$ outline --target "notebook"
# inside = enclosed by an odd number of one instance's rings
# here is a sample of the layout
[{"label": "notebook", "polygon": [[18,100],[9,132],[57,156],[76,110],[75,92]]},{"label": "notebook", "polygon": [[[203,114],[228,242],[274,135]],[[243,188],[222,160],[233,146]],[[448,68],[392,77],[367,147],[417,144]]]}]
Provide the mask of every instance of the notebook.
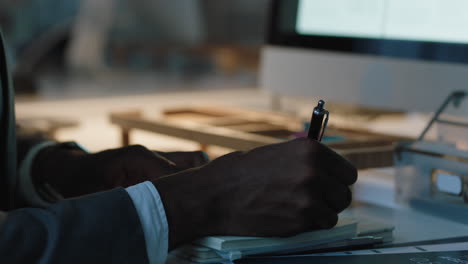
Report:
[{"label": "notebook", "polygon": [[194,244],[220,251],[233,250],[250,250],[255,248],[282,247],[292,245],[318,242],[334,240],[337,238],[351,238],[355,236],[357,232],[357,225],[356,221],[350,218],[341,218],[333,229],[320,230],[302,233],[291,237],[282,238],[272,237],[254,237],[232,236],[212,236],[199,239],[193,242]]},{"label": "notebook", "polygon": [[254,237],[220,236],[206,237],[195,241],[191,244],[183,246],[171,252],[171,255],[188,260],[193,263],[219,263],[225,260],[235,260],[248,256],[271,253],[272,255],[285,254],[307,250],[317,250],[329,248],[342,247],[364,244],[370,245],[390,241],[392,240],[393,226],[383,224],[378,222],[364,221],[357,224],[356,221],[350,218],[341,218],[336,226],[332,229],[315,231],[303,233],[292,237],[284,238],[264,238]]}]

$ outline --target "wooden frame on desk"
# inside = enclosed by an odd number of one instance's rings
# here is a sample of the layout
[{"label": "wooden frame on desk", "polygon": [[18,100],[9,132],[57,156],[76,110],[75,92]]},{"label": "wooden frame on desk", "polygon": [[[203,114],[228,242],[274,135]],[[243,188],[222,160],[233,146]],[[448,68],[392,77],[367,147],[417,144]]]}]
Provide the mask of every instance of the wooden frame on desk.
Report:
[{"label": "wooden frame on desk", "polygon": [[[298,126],[299,122],[281,114],[276,114],[253,111],[242,109],[234,109],[214,107],[205,107],[201,108],[182,108],[165,111],[165,117],[157,118],[145,118],[140,111],[120,112],[110,113],[110,122],[120,127],[121,131],[122,145],[130,145],[131,130],[137,129],[193,141],[200,143],[200,150],[207,151],[210,145],[219,146],[236,150],[247,150],[265,145],[283,142],[285,138],[265,136],[273,131],[261,131],[251,132],[256,129],[261,130],[268,126],[273,128],[274,133],[281,133],[281,123],[284,130],[292,129]],[[358,169],[392,166],[393,162],[394,142],[405,139],[362,131],[360,132],[344,130],[340,131],[353,139],[342,142],[328,143],[329,146],[352,162]],[[187,120],[187,114],[192,112],[199,113],[210,112],[208,119],[203,120]],[[241,118],[255,125],[249,126],[242,123],[236,123]],[[182,115],[177,118],[171,118],[178,114]]]}]

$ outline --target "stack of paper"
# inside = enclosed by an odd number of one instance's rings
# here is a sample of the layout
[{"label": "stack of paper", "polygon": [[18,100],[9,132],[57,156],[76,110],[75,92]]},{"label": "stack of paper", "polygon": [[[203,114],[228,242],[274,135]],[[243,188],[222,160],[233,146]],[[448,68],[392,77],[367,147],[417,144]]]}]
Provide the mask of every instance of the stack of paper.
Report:
[{"label": "stack of paper", "polygon": [[368,220],[358,222],[358,228],[357,232],[358,237],[363,237],[367,236],[378,237],[382,238],[382,242],[384,243],[388,243],[392,241],[393,239],[393,231],[395,227],[391,225],[384,224],[380,222],[374,221],[367,219]]},{"label": "stack of paper", "polygon": [[206,237],[195,241],[190,245],[186,245],[170,253],[182,258],[188,259],[193,262],[204,263],[218,263],[224,260],[230,260],[230,261],[248,256],[268,253],[291,252],[305,250],[311,248],[316,248],[322,245],[329,245],[330,243],[344,241],[356,237],[358,232],[357,222],[352,219],[342,218],[334,228],[326,230],[320,230],[302,233],[295,236],[284,238],[258,237],[220,236],[216,236]]}]

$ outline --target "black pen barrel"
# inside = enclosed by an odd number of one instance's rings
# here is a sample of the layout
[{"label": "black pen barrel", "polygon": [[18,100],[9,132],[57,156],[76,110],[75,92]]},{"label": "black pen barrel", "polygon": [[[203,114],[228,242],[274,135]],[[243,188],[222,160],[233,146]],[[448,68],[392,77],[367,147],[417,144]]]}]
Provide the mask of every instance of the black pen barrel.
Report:
[{"label": "black pen barrel", "polygon": [[324,118],[324,114],[323,113],[321,114],[313,114],[311,120],[308,134],[308,138],[316,140],[319,140],[319,138],[322,128],[322,126]]}]

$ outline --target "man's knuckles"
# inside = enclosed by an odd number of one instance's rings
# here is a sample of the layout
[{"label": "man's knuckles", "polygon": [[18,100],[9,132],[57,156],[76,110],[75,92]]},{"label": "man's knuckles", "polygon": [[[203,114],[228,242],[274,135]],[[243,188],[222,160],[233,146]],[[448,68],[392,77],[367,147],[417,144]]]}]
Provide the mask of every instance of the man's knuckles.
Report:
[{"label": "man's knuckles", "polygon": [[132,146],[127,146],[120,149],[122,152],[123,153],[127,155],[145,156],[153,153],[145,147],[141,145],[130,145]]},{"label": "man's knuckles", "polygon": [[353,184],[357,181],[358,177],[358,172],[356,168],[355,167],[351,167],[353,168],[350,168],[348,179],[348,185],[352,185]]},{"label": "man's knuckles", "polygon": [[326,218],[324,218],[325,220],[320,224],[322,224],[321,227],[327,229],[333,228],[337,224],[339,219],[337,214],[328,214]]},{"label": "man's knuckles", "polygon": [[329,192],[331,193],[326,194],[327,199],[326,199],[330,208],[333,208],[336,212],[340,212],[344,210],[348,207],[350,206],[352,199],[352,194],[348,187],[346,187],[342,189],[342,190],[334,192]]}]

